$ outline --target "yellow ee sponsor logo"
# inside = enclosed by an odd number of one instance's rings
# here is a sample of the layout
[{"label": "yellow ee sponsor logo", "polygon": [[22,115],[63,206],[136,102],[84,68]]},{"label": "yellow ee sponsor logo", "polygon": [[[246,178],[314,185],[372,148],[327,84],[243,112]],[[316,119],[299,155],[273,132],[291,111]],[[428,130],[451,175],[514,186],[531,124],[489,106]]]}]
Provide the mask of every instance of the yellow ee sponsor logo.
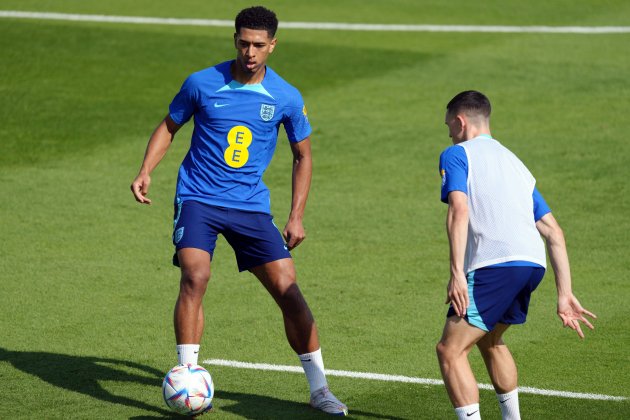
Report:
[{"label": "yellow ee sponsor logo", "polygon": [[249,158],[249,153],[248,148],[251,144],[252,140],[252,133],[250,129],[244,126],[234,126],[228,133],[227,138],[229,146],[224,153],[224,159],[229,166],[233,168],[239,168],[245,165]]}]

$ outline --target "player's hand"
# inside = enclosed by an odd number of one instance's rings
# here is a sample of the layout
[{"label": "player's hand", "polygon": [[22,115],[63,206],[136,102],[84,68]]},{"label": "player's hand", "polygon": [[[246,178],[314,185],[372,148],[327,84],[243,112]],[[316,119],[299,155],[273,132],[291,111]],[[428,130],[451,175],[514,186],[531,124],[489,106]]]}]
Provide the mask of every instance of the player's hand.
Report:
[{"label": "player's hand", "polygon": [[558,296],[558,303],[557,312],[563,323],[563,327],[568,327],[576,331],[579,337],[583,339],[584,335],[580,326],[580,322],[583,322],[586,326],[592,330],[595,327],[583,316],[586,315],[596,320],[598,316],[583,308],[575,296],[572,294],[568,296]]},{"label": "player's hand", "polygon": [[137,202],[144,204],[151,204],[151,200],[145,196],[148,192],[151,181],[150,175],[146,174],[140,173],[135,179],[131,185],[131,190]]},{"label": "player's hand", "polygon": [[466,310],[469,305],[468,286],[464,273],[459,273],[459,274],[452,276],[447,287],[447,295],[446,304],[450,303],[458,316],[463,318],[466,314]]},{"label": "player's hand", "polygon": [[296,247],[305,239],[306,235],[303,225],[301,220],[295,219],[289,219],[282,233],[289,251]]}]

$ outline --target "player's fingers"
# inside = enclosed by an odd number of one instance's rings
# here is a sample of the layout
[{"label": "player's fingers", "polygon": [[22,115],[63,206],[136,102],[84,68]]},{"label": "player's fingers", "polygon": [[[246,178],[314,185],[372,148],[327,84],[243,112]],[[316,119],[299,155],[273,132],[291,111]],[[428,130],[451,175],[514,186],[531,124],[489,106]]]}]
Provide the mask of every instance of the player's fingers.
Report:
[{"label": "player's fingers", "polygon": [[455,300],[452,300],[451,303],[452,307],[455,312],[455,314],[459,317],[461,317],[461,312],[460,314],[459,306]]},{"label": "player's fingers", "polygon": [[141,193],[140,192],[140,188],[138,184],[134,183],[131,186],[131,190],[135,198],[138,202],[142,202],[143,197]]},{"label": "player's fingers", "polygon": [[597,316],[593,313],[585,309],[583,309],[583,313],[589,316],[594,319],[597,319]]},{"label": "player's fingers", "polygon": [[579,337],[583,339],[584,337],[584,335],[580,327],[579,322],[576,321],[578,320],[574,320],[574,331],[575,329]]},{"label": "player's fingers", "polygon": [[293,249],[297,246],[296,241],[297,243],[296,237],[289,232],[287,232],[285,239],[288,250],[292,250]]},{"label": "player's fingers", "polygon": [[465,315],[465,311],[466,307],[464,297],[465,296],[459,295],[457,296],[458,314],[461,317]]},{"label": "player's fingers", "polygon": [[593,330],[594,328],[594,327],[586,318],[582,317],[581,316],[581,320],[589,329]]},{"label": "player's fingers", "polygon": [[151,204],[151,200],[149,198],[145,197],[146,191],[144,194],[141,192],[141,188],[140,185],[136,184],[132,184],[132,191],[136,200],[140,203],[145,204]]},{"label": "player's fingers", "polygon": [[570,328],[574,330],[576,329],[575,326],[575,320],[570,318],[567,318],[566,323],[565,321],[565,326]]}]

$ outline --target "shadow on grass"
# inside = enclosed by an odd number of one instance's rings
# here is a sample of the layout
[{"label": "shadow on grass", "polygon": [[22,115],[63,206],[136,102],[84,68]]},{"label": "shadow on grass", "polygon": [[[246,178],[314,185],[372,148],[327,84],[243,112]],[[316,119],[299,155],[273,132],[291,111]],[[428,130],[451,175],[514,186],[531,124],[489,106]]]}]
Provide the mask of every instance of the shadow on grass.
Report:
[{"label": "shadow on grass", "polygon": [[[314,419],[331,419],[330,415],[323,413],[312,408],[306,403],[302,403],[284,400],[272,397],[237,392],[223,391],[215,391],[215,412],[208,415],[199,416],[202,419],[207,418],[210,420],[213,415],[220,415],[220,413],[230,413],[244,418],[256,420],[281,420],[298,419],[303,420]],[[378,419],[385,419],[402,420],[402,418],[354,410],[350,406],[350,413],[349,418],[356,416]],[[134,420],[148,420],[162,418],[158,416],[139,416],[131,418]]]},{"label": "shadow on grass", "polygon": [[[100,385],[99,381],[129,382],[156,387],[161,387],[162,380],[164,373],[152,367],[128,361],[104,358],[67,355],[44,352],[30,352],[10,351],[0,347],[0,361],[8,361],[16,368],[26,373],[33,375],[54,386],[90,396],[106,402],[123,405],[148,411],[171,417],[172,413],[168,410],[120,395],[114,395]],[[135,370],[139,373],[130,373],[129,370]]]},{"label": "shadow on grass", "polygon": [[[0,347],[0,361],[7,361],[17,369],[34,376],[54,386],[89,396],[110,403],[141,409],[156,414],[131,417],[135,420],[166,418],[184,418],[164,408],[158,407],[127,397],[113,394],[100,385],[100,381],[128,382],[160,388],[164,373],[150,366],[124,360],[59,354],[46,352],[29,352],[11,351]],[[217,411],[230,413],[250,419],[316,419],[329,418],[329,416],[313,409],[307,404],[259,395],[218,390],[215,394]],[[395,417],[354,410],[350,406],[350,418],[354,415],[378,419],[399,419]]]},{"label": "shadow on grass", "polygon": [[[306,403],[301,403],[264,396],[235,392],[223,391],[217,391],[215,395],[217,399],[229,401],[216,402],[219,410],[229,412],[250,419],[255,419],[259,420],[268,419],[331,419],[330,415],[325,414],[312,408]],[[349,407],[350,417],[357,416],[379,419],[389,419],[400,420],[400,418],[355,410]],[[236,404],[228,405],[230,401]]]}]

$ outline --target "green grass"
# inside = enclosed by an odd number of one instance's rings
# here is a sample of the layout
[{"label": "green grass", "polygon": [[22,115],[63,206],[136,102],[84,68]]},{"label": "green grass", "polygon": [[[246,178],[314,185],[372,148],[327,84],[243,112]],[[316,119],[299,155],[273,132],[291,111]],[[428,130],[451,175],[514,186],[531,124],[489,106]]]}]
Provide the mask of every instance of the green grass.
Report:
[{"label": "green grass", "polygon": [[[566,232],[576,293],[584,305],[599,315],[596,328],[581,342],[556,319],[553,275],[549,275],[533,297],[528,323],[507,333],[523,386],[630,397],[629,326],[624,302],[630,296],[628,171],[627,110],[630,106],[630,35],[588,35],[369,33],[284,30],[269,64],[303,92],[313,126],[314,178],[305,222],[309,238],[294,253],[301,287],[318,321],[327,368],[439,378],[434,348],[443,324],[448,252],[444,228],[445,206],[439,202],[438,157],[449,141],[443,121],[444,104],[458,91],[473,88],[485,91],[493,102],[493,134],[520,156],[537,177],[539,187]],[[191,125],[180,130],[171,151],[153,174],[152,207],[137,206],[129,191],[150,134],[188,73],[232,57],[231,29],[76,23],[1,19],[0,24],[0,116],[0,234],[0,393],[11,396],[0,403],[0,418],[168,418],[159,390],[162,374],[175,364],[172,309],[178,288],[178,270],[170,266],[172,203],[177,168],[189,144]],[[623,2],[589,2],[578,8],[561,1],[503,7],[487,1],[480,10],[465,2],[372,2],[338,1],[331,7],[269,2],[285,20],[391,23],[629,25],[629,6]],[[213,277],[205,300],[206,326],[201,357],[297,365],[297,360],[285,341],[278,309],[250,274],[238,274],[231,249],[220,239],[213,265]],[[305,405],[307,386],[302,375],[209,367],[217,386],[215,418],[321,418]],[[357,418],[451,418],[453,413],[443,387],[387,383],[332,377],[329,382]],[[168,2],[105,2],[1,0],[0,9],[230,19],[245,2],[189,2],[176,8]],[[598,402],[522,394],[522,414],[528,418],[627,418],[630,402]],[[290,202],[290,151],[282,134],[276,156],[264,178],[272,193],[272,209],[279,225],[285,222]],[[500,417],[492,392],[481,391],[481,409],[489,417]],[[479,382],[489,382],[477,353],[470,357]]]}]

